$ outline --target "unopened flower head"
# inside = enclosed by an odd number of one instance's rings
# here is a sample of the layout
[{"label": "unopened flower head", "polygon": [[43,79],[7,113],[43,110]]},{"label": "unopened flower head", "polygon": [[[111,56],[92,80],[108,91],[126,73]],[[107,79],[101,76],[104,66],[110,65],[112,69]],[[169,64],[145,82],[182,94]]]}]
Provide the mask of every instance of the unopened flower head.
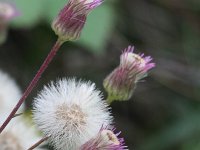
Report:
[{"label": "unopened flower head", "polygon": [[68,4],[63,8],[55,19],[52,24],[52,28],[58,36],[61,41],[68,41],[77,40],[80,36],[82,30],[86,21],[87,16],[89,12],[98,6],[102,3],[102,0],[69,0]]},{"label": "unopened flower head", "polygon": [[108,101],[111,102],[114,100],[129,100],[132,95],[138,81],[147,76],[147,72],[155,66],[155,64],[151,62],[152,58],[149,56],[144,57],[144,54],[136,54],[132,51],[134,51],[134,47],[133,46],[129,46],[128,48],[124,50],[120,57],[120,65],[112,72],[106,78],[103,83],[104,87],[108,93]]},{"label": "unopened flower head", "polygon": [[[28,124],[28,122],[27,122],[21,118],[14,118],[13,120],[8,126],[5,130],[5,131],[1,133],[0,138],[0,150],[25,150],[32,146],[35,143],[41,138],[37,133],[34,127]],[[39,148],[37,148],[37,150],[41,149]]]},{"label": "unopened flower head", "polygon": [[102,97],[99,91],[95,89],[95,85],[89,82],[77,81],[74,79],[69,80],[63,79],[53,83],[53,82],[47,87],[46,85],[39,95],[35,98],[33,115],[34,113],[34,119],[39,128],[42,130],[45,136],[49,136],[49,141],[56,149],[61,150],[66,149],[73,150],[77,150],[80,146],[93,137],[98,133],[101,128],[102,123],[106,126],[111,124],[112,118],[108,108],[106,102],[102,100]]},{"label": "unopened flower head", "polygon": [[[21,92],[18,86],[14,80],[8,75],[2,71],[0,69],[0,124],[4,123],[3,122],[9,114],[10,110],[11,111],[15,105],[17,101],[21,96]],[[20,111],[22,111],[24,109],[24,105],[21,106]]]},{"label": "unopened flower head", "polygon": [[81,146],[80,150],[123,150],[127,149],[127,146],[124,146],[124,139],[118,137],[120,133],[115,134],[114,131],[114,129],[110,129],[102,128],[98,134],[94,137]]}]

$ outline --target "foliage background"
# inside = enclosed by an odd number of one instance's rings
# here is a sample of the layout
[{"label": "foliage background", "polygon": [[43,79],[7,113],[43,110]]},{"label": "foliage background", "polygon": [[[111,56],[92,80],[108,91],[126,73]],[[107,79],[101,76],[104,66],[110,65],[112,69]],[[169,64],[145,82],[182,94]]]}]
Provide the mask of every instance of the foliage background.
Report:
[{"label": "foliage background", "polygon": [[[200,150],[200,91],[200,72],[199,68],[200,64],[200,1],[196,0],[111,0],[107,0],[103,4],[91,13],[80,40],[76,42],[69,42],[64,44],[58,53],[56,57],[44,74],[37,87],[29,97],[27,101],[27,109],[31,109],[31,101],[44,84],[61,77],[70,77],[74,76],[95,82],[100,89],[103,90],[102,81],[109,72],[119,64],[119,56],[122,50],[130,44],[136,46],[136,52],[142,52],[153,57],[157,65],[148,78],[143,82],[139,83],[134,95],[130,101],[124,102],[114,102],[112,105],[112,111],[115,118],[115,122],[117,129],[122,131],[122,135],[130,149],[141,150]],[[20,11],[21,15],[12,22],[8,37],[6,43],[0,47],[0,67],[16,79],[22,90],[25,88],[34,75],[55,41],[56,37],[52,31],[50,25],[52,19],[56,16],[58,11],[66,2],[66,0],[14,0],[12,1]]]}]

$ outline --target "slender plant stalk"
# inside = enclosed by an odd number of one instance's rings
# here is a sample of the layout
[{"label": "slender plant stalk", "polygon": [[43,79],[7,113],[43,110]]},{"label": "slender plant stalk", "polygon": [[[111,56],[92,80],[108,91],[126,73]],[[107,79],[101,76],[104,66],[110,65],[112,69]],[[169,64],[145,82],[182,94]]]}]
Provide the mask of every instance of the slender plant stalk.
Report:
[{"label": "slender plant stalk", "polygon": [[26,89],[21,98],[16,105],[10,114],[0,128],[0,133],[1,133],[11,120],[15,115],[17,111],[25,100],[30,93],[37,84],[38,81],[45,70],[56,54],[56,53],[59,49],[63,43],[60,39],[58,39],[53,47],[49,53],[45,60],[36,74]]},{"label": "slender plant stalk", "polygon": [[49,138],[47,137],[45,137],[43,138],[36,143],[27,150],[32,150],[37,147]]}]

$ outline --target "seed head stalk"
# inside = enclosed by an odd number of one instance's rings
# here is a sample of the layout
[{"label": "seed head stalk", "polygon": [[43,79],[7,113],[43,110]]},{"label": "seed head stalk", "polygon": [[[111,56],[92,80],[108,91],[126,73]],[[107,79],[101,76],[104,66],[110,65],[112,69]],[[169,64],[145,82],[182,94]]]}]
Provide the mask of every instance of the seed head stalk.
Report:
[{"label": "seed head stalk", "polygon": [[0,135],[4,129],[15,115],[17,111],[33,89],[37,84],[37,83],[39,80],[41,76],[48,66],[52,60],[63,43],[63,41],[58,38],[58,39],[52,48],[45,60],[34,77],[26,89],[21,98],[16,105],[7,118],[3,124],[1,125],[0,130]]},{"label": "seed head stalk", "polygon": [[28,150],[32,150],[36,148],[40,145],[49,138],[47,137],[45,137],[43,138],[30,147]]}]

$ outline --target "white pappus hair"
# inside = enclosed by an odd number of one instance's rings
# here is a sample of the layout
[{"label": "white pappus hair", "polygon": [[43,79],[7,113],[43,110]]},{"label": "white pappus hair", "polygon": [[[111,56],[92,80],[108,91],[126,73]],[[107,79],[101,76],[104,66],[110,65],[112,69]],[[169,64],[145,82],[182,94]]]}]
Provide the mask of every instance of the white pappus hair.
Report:
[{"label": "white pappus hair", "polygon": [[[20,89],[14,80],[7,74],[0,70],[0,124],[4,123],[3,122],[9,114],[11,110],[12,110],[19,99],[20,99],[21,95],[21,91]],[[23,111],[24,109],[24,105],[21,106],[19,111]]]},{"label": "white pappus hair", "polygon": [[39,128],[41,129],[45,136],[49,136],[49,142],[58,150],[77,150],[80,146],[93,137],[98,133],[102,126],[108,126],[111,124],[112,120],[107,103],[103,99],[100,91],[96,90],[95,84],[93,84],[90,82],[77,81],[73,78],[74,79],[63,79],[56,82],[52,82],[41,91],[39,95],[35,99],[34,103],[34,107],[33,113],[34,119]]}]

